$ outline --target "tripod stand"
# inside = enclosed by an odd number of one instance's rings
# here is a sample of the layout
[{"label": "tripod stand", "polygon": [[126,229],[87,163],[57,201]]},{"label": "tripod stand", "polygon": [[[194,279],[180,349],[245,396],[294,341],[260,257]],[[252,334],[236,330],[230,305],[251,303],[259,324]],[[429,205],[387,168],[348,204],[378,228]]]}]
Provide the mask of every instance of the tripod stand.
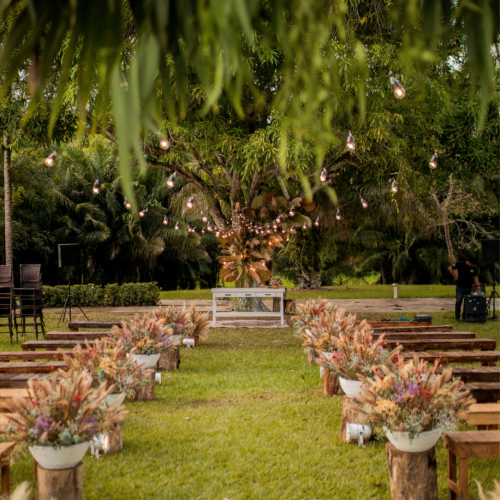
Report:
[{"label": "tripod stand", "polygon": [[[69,272],[68,290],[68,294],[58,323],[57,326],[58,328],[61,321],[65,316],[67,312],[68,314],[69,320],[71,323],[72,294],[71,296],[71,268]],[[88,318],[83,311],[78,303],[75,302],[76,307],[77,307],[87,320],[88,322]]]},{"label": "tripod stand", "polygon": [[500,321],[500,318],[496,316],[496,298],[500,298],[500,294],[496,291],[495,286],[495,268],[493,264],[493,289],[488,299],[487,308],[488,314],[491,310],[491,306],[493,306],[493,314],[487,318],[490,320]]}]

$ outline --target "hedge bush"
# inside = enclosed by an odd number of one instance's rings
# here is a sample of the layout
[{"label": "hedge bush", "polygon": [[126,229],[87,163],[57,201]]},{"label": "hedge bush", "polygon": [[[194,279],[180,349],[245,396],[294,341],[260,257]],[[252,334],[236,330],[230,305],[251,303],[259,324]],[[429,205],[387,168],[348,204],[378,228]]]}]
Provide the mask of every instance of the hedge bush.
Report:
[{"label": "hedge bush", "polygon": [[[157,282],[149,283],[128,283],[120,285],[116,284],[109,284],[104,286],[91,284],[81,285],[71,285],[71,292],[73,300],[73,305],[77,304],[83,307],[106,307],[131,306],[158,305],[160,297],[160,289],[157,285]],[[68,291],[68,287],[63,285],[58,286],[42,286],[43,302],[44,307],[61,307],[64,305]]]}]

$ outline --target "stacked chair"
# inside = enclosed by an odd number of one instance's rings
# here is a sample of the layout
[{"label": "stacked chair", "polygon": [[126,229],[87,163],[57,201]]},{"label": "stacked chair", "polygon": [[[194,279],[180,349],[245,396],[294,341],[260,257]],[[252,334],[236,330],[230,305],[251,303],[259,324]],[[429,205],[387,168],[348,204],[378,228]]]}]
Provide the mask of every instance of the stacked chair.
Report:
[{"label": "stacked chair", "polygon": [[10,338],[12,344],[13,332],[12,314],[13,310],[13,277],[12,266],[8,265],[1,265],[0,268],[0,328],[8,327]]}]

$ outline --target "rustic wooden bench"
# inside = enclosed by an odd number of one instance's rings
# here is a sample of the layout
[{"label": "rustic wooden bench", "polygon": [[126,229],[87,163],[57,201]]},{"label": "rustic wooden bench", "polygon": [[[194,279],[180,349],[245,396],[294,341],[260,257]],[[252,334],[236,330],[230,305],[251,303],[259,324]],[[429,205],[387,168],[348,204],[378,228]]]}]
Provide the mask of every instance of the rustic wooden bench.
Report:
[{"label": "rustic wooden bench", "polygon": [[3,373],[50,373],[58,369],[65,369],[67,366],[64,361],[51,361],[45,362],[27,361],[23,361],[19,362],[0,362],[0,374]]},{"label": "rustic wooden bench", "polygon": [[[465,383],[476,382],[500,382],[500,366],[453,366],[452,368],[454,377],[459,378]],[[444,368],[438,368],[436,373],[441,373]]]},{"label": "rustic wooden bench", "polygon": [[432,326],[432,322],[405,321],[382,321],[368,320],[367,323],[373,328],[401,327],[425,326]]},{"label": "rustic wooden bench", "polygon": [[370,327],[374,333],[395,332],[429,332],[436,331],[445,332],[449,332],[453,331],[453,325],[435,325],[431,326],[407,326],[385,327]]},{"label": "rustic wooden bench", "polygon": [[494,383],[472,383],[464,384],[463,388],[470,390],[472,396],[473,396],[477,403],[495,403],[500,401],[500,382],[496,382]]},{"label": "rustic wooden bench", "polygon": [[[447,483],[451,500],[457,500],[457,494],[460,500],[468,500],[468,458],[500,457],[500,431],[496,430],[488,431],[467,431],[452,433],[444,436],[444,445],[448,452],[448,476]],[[457,481],[457,457],[458,459],[458,484]]]},{"label": "rustic wooden bench", "polygon": [[[483,404],[474,404],[470,406],[466,420],[467,424],[478,426],[478,429],[486,427],[498,427],[500,424],[500,404],[496,403],[487,403]],[[491,431],[496,429],[487,429]],[[485,428],[480,430],[486,430]]]},{"label": "rustic wooden bench", "polygon": [[477,349],[483,351],[491,351],[496,349],[496,341],[489,339],[440,339],[435,340],[431,339],[417,340],[399,340],[387,339],[387,347],[392,349],[399,345],[403,347],[403,350],[420,351],[438,350],[443,351],[458,349],[464,350],[471,349]]},{"label": "rustic wooden bench", "polygon": [[411,359],[415,353],[420,358],[426,360],[430,363],[434,363],[438,359],[442,364],[455,363],[467,364],[474,363],[480,363],[484,366],[494,366],[496,362],[500,361],[500,351],[442,351],[420,352],[402,351],[401,356],[405,359]]},{"label": "rustic wooden bench", "polygon": [[25,361],[48,360],[54,360],[52,359],[62,360],[64,354],[71,356],[73,355],[73,351],[13,351],[11,352],[0,352],[0,362],[15,361]]},{"label": "rustic wooden bench", "polygon": [[[60,349],[67,349],[71,350],[78,345],[85,347],[85,340],[80,341],[74,340],[42,340],[36,341],[30,341],[24,342],[21,346],[24,351],[33,351],[37,349],[53,350]],[[86,342],[90,345],[94,345],[96,340],[89,340]]]},{"label": "rustic wooden bench", "polygon": [[94,340],[109,336],[110,332],[108,331],[100,331],[78,332],[56,332],[54,331],[46,333],[45,340],[74,340],[81,341],[85,344],[85,339]]},{"label": "rustic wooden bench", "polygon": [[453,339],[472,339],[476,338],[476,334],[471,332],[397,332],[384,333],[372,333],[372,338],[377,339],[382,335],[386,336],[384,338],[388,340],[430,340]]},{"label": "rustic wooden bench", "polygon": [[9,442],[0,443],[0,459],[1,481],[0,494],[4,499],[10,492],[10,455],[15,443]]},{"label": "rustic wooden bench", "polygon": [[94,330],[105,329],[111,329],[114,325],[121,326],[121,321],[70,321],[68,325],[70,331],[77,331],[80,329],[90,329]]},{"label": "rustic wooden bench", "polygon": [[0,375],[0,388],[11,388],[15,389],[26,388],[28,387],[28,381],[32,378],[36,377],[38,379],[48,379],[53,375],[50,373],[47,374],[43,373],[39,374],[27,373],[5,373]]},{"label": "rustic wooden bench", "polygon": [[24,388],[19,389],[5,388],[0,388],[0,399],[9,399],[15,396],[19,396],[24,398],[28,398],[29,396],[28,390]]}]

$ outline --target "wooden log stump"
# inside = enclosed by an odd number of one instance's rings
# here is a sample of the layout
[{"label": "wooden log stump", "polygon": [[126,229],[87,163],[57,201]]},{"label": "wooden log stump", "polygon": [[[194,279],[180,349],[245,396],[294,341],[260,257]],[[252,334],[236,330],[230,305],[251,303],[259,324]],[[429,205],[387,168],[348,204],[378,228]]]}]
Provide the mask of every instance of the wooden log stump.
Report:
[{"label": "wooden log stump", "polygon": [[284,308],[285,314],[289,314],[296,311],[296,304],[295,299],[285,299],[284,302]]},{"label": "wooden log stump", "polygon": [[37,465],[36,470],[37,500],[83,500],[83,467],[81,461],[76,467],[67,469],[57,470],[49,470]]},{"label": "wooden log stump", "polygon": [[394,447],[391,443],[387,443],[386,449],[390,478],[391,500],[438,500],[437,479],[437,469],[435,447],[427,451],[414,453],[401,451]]},{"label": "wooden log stump", "polygon": [[341,440],[345,442],[349,442],[346,437],[347,423],[361,423],[359,416],[353,409],[355,406],[355,400],[345,395],[343,397],[343,402],[342,415],[340,436]]},{"label": "wooden log stump", "polygon": [[339,382],[338,377],[333,374],[330,369],[324,367],[323,371],[324,385],[324,395],[329,396],[336,395],[338,391],[339,387]]},{"label": "wooden log stump", "polygon": [[180,352],[179,347],[176,347],[172,350],[161,354],[157,364],[158,371],[173,371],[179,369],[180,361]]},{"label": "wooden log stump", "polygon": [[115,452],[119,451],[123,449],[123,441],[122,436],[121,425],[120,424],[116,424],[115,428],[109,433],[110,444],[110,448],[108,452],[109,453]]},{"label": "wooden log stump", "polygon": [[150,379],[148,384],[146,386],[142,387],[132,395],[130,399],[135,402],[144,401],[150,401],[155,399],[155,374],[153,371],[150,375]]}]

